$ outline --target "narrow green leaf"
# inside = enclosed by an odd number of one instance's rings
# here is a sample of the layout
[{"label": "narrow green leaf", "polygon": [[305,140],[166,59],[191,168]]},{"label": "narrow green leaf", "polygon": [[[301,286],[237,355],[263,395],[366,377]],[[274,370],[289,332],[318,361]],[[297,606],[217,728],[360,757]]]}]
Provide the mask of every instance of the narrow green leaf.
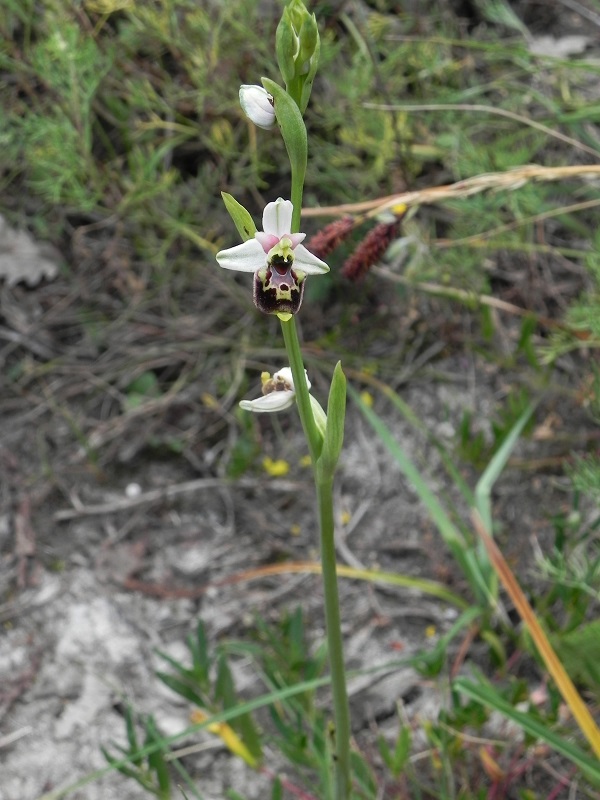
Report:
[{"label": "narrow green leaf", "polygon": [[163,672],[157,671],[156,674],[157,678],[162,681],[165,685],[177,694],[186,699],[190,702],[201,707],[203,706],[205,702],[201,694],[186,682],[181,680],[176,677]]},{"label": "narrow green leaf", "polygon": [[271,800],[283,800],[283,789],[282,784],[280,778],[276,775],[273,785],[272,791]]},{"label": "narrow green leaf", "polygon": [[191,675],[190,670],[189,670],[176,659],[160,650],[156,650],[157,655],[160,657],[176,670],[181,675],[189,679]]},{"label": "narrow green leaf", "polygon": [[167,800],[170,796],[170,776],[168,766],[164,758],[164,753],[165,745],[164,740],[158,729],[152,716],[149,716],[146,721],[146,745],[155,744],[159,745],[160,748],[148,754],[148,766],[155,772],[158,786],[158,797],[162,799]]},{"label": "narrow green leaf", "polygon": [[322,451],[317,463],[320,479],[329,480],[333,478],[343,443],[346,402],[346,379],[341,366],[341,362],[337,362],[334,371],[328,399],[327,421]]},{"label": "narrow green leaf", "polygon": [[[255,724],[250,714],[247,713],[240,716],[237,720],[237,732],[250,753],[257,761],[261,761],[263,755],[261,742],[259,733]],[[231,726],[234,727],[234,722]]]},{"label": "narrow green leaf", "polygon": [[403,726],[400,731],[395,748],[393,760],[393,773],[396,778],[399,777],[409,756],[411,743],[411,733],[408,726]]},{"label": "narrow green leaf", "polygon": [[195,636],[190,636],[188,640],[188,645],[192,654],[194,675],[204,689],[208,689],[211,662],[206,634],[203,622],[199,621]]},{"label": "narrow green leaf", "polygon": [[141,785],[145,788],[147,788],[142,780],[138,771],[128,767],[126,763],[123,763],[110,754],[106,748],[101,747],[101,750],[104,756],[111,767],[117,770],[122,774],[137,781]]},{"label": "narrow green leaf", "polygon": [[[128,739],[130,750],[129,752],[134,756],[139,749],[139,746],[136,734],[135,727],[134,716],[132,707],[128,704],[125,711],[125,719],[127,739]],[[132,763],[137,765],[141,763],[141,759],[132,756]]]},{"label": "narrow green leaf", "polygon": [[351,751],[350,756],[353,776],[367,797],[375,797],[377,794],[377,782],[370,766],[364,758],[357,751]]},{"label": "narrow green leaf", "polygon": [[215,685],[215,698],[222,703],[225,710],[236,705],[235,687],[229,666],[225,657],[222,654],[219,658],[217,668],[217,675]]},{"label": "narrow green leaf", "polygon": [[383,761],[391,772],[393,768],[393,760],[391,750],[385,739],[381,736],[379,736],[377,741],[379,753]]},{"label": "narrow green leaf", "polygon": [[502,472],[519,437],[535,408],[536,403],[531,403],[521,415],[489,463],[477,484],[475,491],[476,506],[487,530],[492,533],[491,491],[494,484]]},{"label": "narrow green leaf", "polygon": [[231,217],[242,240],[245,241],[253,238],[256,232],[256,226],[249,212],[231,195],[225,192],[221,192],[222,197],[227,210]]}]

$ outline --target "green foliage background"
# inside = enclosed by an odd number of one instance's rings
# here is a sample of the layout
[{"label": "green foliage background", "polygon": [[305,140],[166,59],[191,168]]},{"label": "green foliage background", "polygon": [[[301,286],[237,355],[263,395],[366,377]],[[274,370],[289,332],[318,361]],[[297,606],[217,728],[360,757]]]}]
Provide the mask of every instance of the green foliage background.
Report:
[{"label": "green foliage background", "polygon": [[[138,258],[160,273],[183,267],[191,252],[208,258],[233,235],[221,208],[220,190],[227,190],[257,213],[264,201],[289,192],[285,153],[278,133],[252,130],[236,103],[239,83],[258,83],[261,76],[277,79],[272,48],[280,3],[230,2],[94,0],[83,4],[54,0],[2,0],[0,67],[3,72],[0,138],[3,153],[2,188],[13,217],[27,216],[43,234],[57,241],[69,222],[123,221]],[[424,3],[418,12],[400,10],[394,2],[351,6],[314,3],[322,34],[322,62],[307,117],[311,146],[305,203],[310,206],[353,202],[534,162],[551,166],[589,161],[591,156],[526,123],[532,119],[599,151],[600,99],[589,96],[600,69],[591,62],[534,55],[514,14],[499,12],[503,4],[482,4],[479,24],[472,30],[444,4]],[[562,204],[595,196],[595,186],[583,183],[573,186],[529,185],[516,192],[471,198],[419,216],[412,233],[426,245],[418,275],[486,289],[485,249],[461,244],[441,250],[435,246],[439,238],[463,239],[512,222],[517,225],[486,245],[536,257],[535,227],[524,220]],[[546,241],[558,257],[566,231],[578,236],[580,258],[590,257],[591,216],[566,214]],[[480,110],[482,106],[520,116],[521,120]],[[381,104],[398,108],[394,111],[371,108]]]}]

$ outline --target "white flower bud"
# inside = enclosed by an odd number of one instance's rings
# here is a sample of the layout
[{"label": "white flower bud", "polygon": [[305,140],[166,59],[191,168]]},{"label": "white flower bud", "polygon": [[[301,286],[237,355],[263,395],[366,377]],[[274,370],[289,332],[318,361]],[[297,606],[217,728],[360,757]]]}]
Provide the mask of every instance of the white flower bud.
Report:
[{"label": "white flower bud", "polygon": [[259,127],[266,129],[271,128],[275,122],[275,114],[272,97],[262,86],[254,85],[241,85],[239,92],[239,97],[241,106],[244,112],[253,123]]}]

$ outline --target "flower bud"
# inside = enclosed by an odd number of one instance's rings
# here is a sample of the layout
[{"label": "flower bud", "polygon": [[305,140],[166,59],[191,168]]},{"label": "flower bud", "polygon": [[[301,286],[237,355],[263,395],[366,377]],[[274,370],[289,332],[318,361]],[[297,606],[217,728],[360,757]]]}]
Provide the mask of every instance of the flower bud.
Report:
[{"label": "flower bud", "polygon": [[291,0],[285,8],[276,32],[276,51],[279,67],[288,91],[290,84],[296,83],[299,90],[296,99],[302,112],[306,107],[318,65],[320,46],[318,28],[315,15],[308,12],[302,0]]},{"label": "flower bud", "polygon": [[276,52],[279,68],[282,76],[286,84],[290,83],[295,79],[296,73],[296,68],[295,61],[299,47],[299,43],[298,38],[290,21],[286,13],[286,9],[278,25],[276,32]]},{"label": "flower bud", "polygon": [[239,96],[241,107],[248,118],[257,126],[266,129],[271,128],[275,122],[275,114],[272,97],[262,86],[254,85],[241,85],[239,92]]},{"label": "flower bud", "polygon": [[308,73],[311,60],[314,56],[319,44],[319,37],[318,28],[315,15],[313,14],[306,17],[300,30],[299,39],[300,48],[298,58],[299,66],[302,74]]},{"label": "flower bud", "polygon": [[293,27],[297,36],[306,20],[310,15],[303,1],[304,0],[290,0],[284,11],[284,13]]}]

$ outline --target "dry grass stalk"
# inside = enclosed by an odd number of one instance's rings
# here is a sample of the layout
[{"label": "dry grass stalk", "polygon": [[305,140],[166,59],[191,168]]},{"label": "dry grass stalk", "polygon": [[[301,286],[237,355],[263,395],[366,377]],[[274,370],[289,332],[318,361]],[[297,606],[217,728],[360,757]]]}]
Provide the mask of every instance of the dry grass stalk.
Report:
[{"label": "dry grass stalk", "polygon": [[583,165],[559,167],[546,167],[530,164],[502,172],[486,173],[462,180],[455,183],[387,196],[373,200],[356,203],[309,209],[303,209],[303,215],[307,217],[334,216],[353,214],[363,214],[367,217],[372,218],[398,205],[415,206],[436,204],[447,200],[465,198],[486,191],[515,191],[531,181],[542,181],[547,182],[574,179],[600,179],[600,165]]}]

